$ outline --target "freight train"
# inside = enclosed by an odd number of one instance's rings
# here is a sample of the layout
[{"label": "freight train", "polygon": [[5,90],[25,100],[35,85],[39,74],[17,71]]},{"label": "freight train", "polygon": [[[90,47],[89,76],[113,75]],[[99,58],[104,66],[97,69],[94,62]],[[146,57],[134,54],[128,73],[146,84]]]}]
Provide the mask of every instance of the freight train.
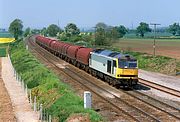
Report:
[{"label": "freight train", "polygon": [[118,87],[122,87],[120,86],[127,87],[132,87],[132,86],[137,84],[138,82],[138,64],[137,59],[132,56],[128,54],[123,54],[118,52],[114,52],[109,50],[103,49],[96,49],[79,46],[60,41],[47,38],[39,35],[35,37],[35,41],[37,44],[53,54],[70,63],[81,69],[82,69],[96,77],[100,78],[112,85]]}]

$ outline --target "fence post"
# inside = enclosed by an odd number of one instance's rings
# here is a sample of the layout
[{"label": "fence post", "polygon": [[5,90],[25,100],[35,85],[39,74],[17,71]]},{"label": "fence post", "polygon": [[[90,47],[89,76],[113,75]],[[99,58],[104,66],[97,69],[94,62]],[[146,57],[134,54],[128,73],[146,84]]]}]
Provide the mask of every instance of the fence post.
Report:
[{"label": "fence post", "polygon": [[16,71],[13,66],[14,74],[14,78],[16,75]]},{"label": "fence post", "polygon": [[29,97],[30,101],[29,99],[31,106],[32,104],[32,100],[31,89],[30,90],[30,99]]},{"label": "fence post", "polygon": [[44,115],[46,115],[45,110],[44,108],[43,115],[43,120],[46,120],[46,116]]},{"label": "fence post", "polygon": [[46,119],[48,122],[48,116],[49,118],[48,113],[48,112],[46,112]]},{"label": "fence post", "polygon": [[51,122],[51,115],[49,115],[49,122]]},{"label": "fence post", "polygon": [[28,90],[27,85],[26,83],[25,90],[25,96],[28,97]]},{"label": "fence post", "polygon": [[18,75],[17,70],[16,72],[16,80],[18,80],[17,76],[18,78]]},{"label": "fence post", "polygon": [[21,84],[21,86],[24,92],[24,81],[22,79]]},{"label": "fence post", "polygon": [[39,110],[40,114],[40,119],[42,122],[43,116],[42,114],[44,113],[42,113],[43,111],[42,112],[43,108],[41,103],[40,106],[40,112]]},{"label": "fence post", "polygon": [[34,98],[34,112],[36,112],[36,95]]},{"label": "fence post", "polygon": [[18,82],[21,82],[21,77],[22,76],[18,75]]}]

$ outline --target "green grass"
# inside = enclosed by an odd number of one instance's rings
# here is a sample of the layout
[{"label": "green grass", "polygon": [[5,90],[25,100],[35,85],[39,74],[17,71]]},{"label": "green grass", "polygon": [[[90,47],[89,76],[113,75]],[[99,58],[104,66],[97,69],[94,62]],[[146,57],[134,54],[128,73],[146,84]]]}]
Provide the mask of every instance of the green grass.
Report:
[{"label": "green grass", "polygon": [[83,108],[83,101],[81,98],[74,94],[74,93],[69,86],[59,80],[59,79],[55,74],[50,71],[42,64],[36,59],[35,59],[33,55],[26,50],[24,46],[22,41],[20,42],[16,42],[11,45],[11,59],[14,66],[16,70],[21,76],[29,88],[33,89],[32,90],[33,97],[37,95],[37,100],[38,102],[43,104],[43,106],[47,111],[50,114],[57,120],[61,122],[65,121],[68,117],[74,114],[80,113],[84,115],[88,114],[92,122],[94,122],[103,121],[101,116],[99,114],[92,110]]},{"label": "green grass", "polygon": [[0,46],[0,57],[6,57],[6,48],[1,48]]},{"label": "green grass", "polygon": [[[172,34],[167,32],[158,32],[156,33],[157,37],[168,37],[172,36]],[[136,35],[135,31],[134,33],[128,33],[123,37],[128,38],[140,38],[142,37],[136,36]],[[152,32],[149,32],[145,33],[144,37],[147,38],[153,38],[154,37],[154,33]]]},{"label": "green grass", "polygon": [[8,44],[0,44],[0,57],[6,57],[6,52],[7,54],[6,50],[7,52],[6,48],[8,47]]},{"label": "green grass", "polygon": [[150,71],[158,72],[166,74],[170,74],[174,75],[179,66],[176,65],[179,63],[180,63],[180,61],[178,61],[175,59],[163,56],[158,56],[154,57],[151,55],[149,55],[145,53],[130,52],[126,51],[128,52],[124,52],[130,54],[134,56],[138,59],[138,64],[140,69],[142,69]]},{"label": "green grass", "polygon": [[[139,42],[143,42],[148,43],[154,41],[154,39],[152,38],[122,38],[117,41],[126,41]],[[164,43],[162,42],[168,43],[166,42],[173,43],[179,43],[180,45],[180,39],[156,39],[157,42],[161,42]]]}]

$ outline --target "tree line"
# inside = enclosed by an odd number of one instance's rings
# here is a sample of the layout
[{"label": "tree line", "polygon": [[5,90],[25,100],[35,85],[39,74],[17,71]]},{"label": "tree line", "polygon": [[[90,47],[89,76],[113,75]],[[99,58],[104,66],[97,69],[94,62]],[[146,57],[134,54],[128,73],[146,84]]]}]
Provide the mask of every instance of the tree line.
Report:
[{"label": "tree line", "polygon": [[[64,41],[69,41],[73,42],[82,41],[89,43],[93,45],[111,45],[112,42],[117,40],[120,38],[124,37],[125,34],[130,31],[129,29],[122,25],[116,26],[110,26],[102,22],[97,23],[94,28],[94,31],[92,32],[85,32],[87,33],[80,32],[80,29],[74,23],[70,23],[65,26],[64,29],[61,28],[55,24],[52,24],[47,27],[48,28],[45,27],[41,29],[31,29],[30,27],[26,28],[24,32],[23,31],[23,22],[19,19],[15,19],[12,23],[11,21],[9,28],[9,32],[13,34],[16,40],[17,40],[19,36],[25,36],[25,37],[31,34],[40,34],[45,36],[56,37],[61,40]],[[137,36],[144,37],[145,33],[149,32],[153,31],[152,30],[147,23],[143,22],[141,22],[135,31]],[[172,33],[174,35],[180,35],[180,26],[178,22],[168,26],[168,32]]]}]

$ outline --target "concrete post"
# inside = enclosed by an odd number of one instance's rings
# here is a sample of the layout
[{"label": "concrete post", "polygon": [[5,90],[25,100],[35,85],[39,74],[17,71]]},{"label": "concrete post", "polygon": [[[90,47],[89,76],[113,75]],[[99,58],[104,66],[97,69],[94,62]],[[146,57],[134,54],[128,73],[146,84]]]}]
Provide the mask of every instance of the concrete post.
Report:
[{"label": "concrete post", "polygon": [[91,108],[91,100],[92,102],[91,98],[92,100],[91,92],[87,91],[86,91],[84,93],[84,108]]},{"label": "concrete post", "polygon": [[37,101],[37,111],[39,111],[39,103]]},{"label": "concrete post", "polygon": [[16,80],[18,80],[18,73],[16,71]]},{"label": "concrete post", "polygon": [[21,82],[21,76],[19,74],[18,78],[18,82]]},{"label": "concrete post", "polygon": [[40,112],[39,110],[40,118],[41,122],[43,118],[43,114],[42,116],[43,112],[42,114],[43,110],[42,112],[43,108],[41,103],[40,106]]},{"label": "concrete post", "polygon": [[51,115],[49,115],[49,122],[52,122]]},{"label": "concrete post", "polygon": [[30,96],[29,100],[31,105],[32,105],[32,100],[31,89],[30,90]]},{"label": "concrete post", "polygon": [[14,73],[14,78],[16,75],[16,71],[13,67]]},{"label": "concrete post", "polygon": [[24,92],[24,81],[22,79],[21,84],[21,86]]},{"label": "concrete post", "polygon": [[26,83],[25,90],[25,96],[28,97],[28,90],[27,85]]},{"label": "concrete post", "polygon": [[48,121],[49,117],[48,119],[49,116],[47,111],[46,114],[46,118],[47,122],[48,122]]},{"label": "concrete post", "polygon": [[34,112],[36,112],[36,95],[34,98]]},{"label": "concrete post", "polygon": [[43,111],[43,120],[46,120],[46,116],[45,109]]}]

